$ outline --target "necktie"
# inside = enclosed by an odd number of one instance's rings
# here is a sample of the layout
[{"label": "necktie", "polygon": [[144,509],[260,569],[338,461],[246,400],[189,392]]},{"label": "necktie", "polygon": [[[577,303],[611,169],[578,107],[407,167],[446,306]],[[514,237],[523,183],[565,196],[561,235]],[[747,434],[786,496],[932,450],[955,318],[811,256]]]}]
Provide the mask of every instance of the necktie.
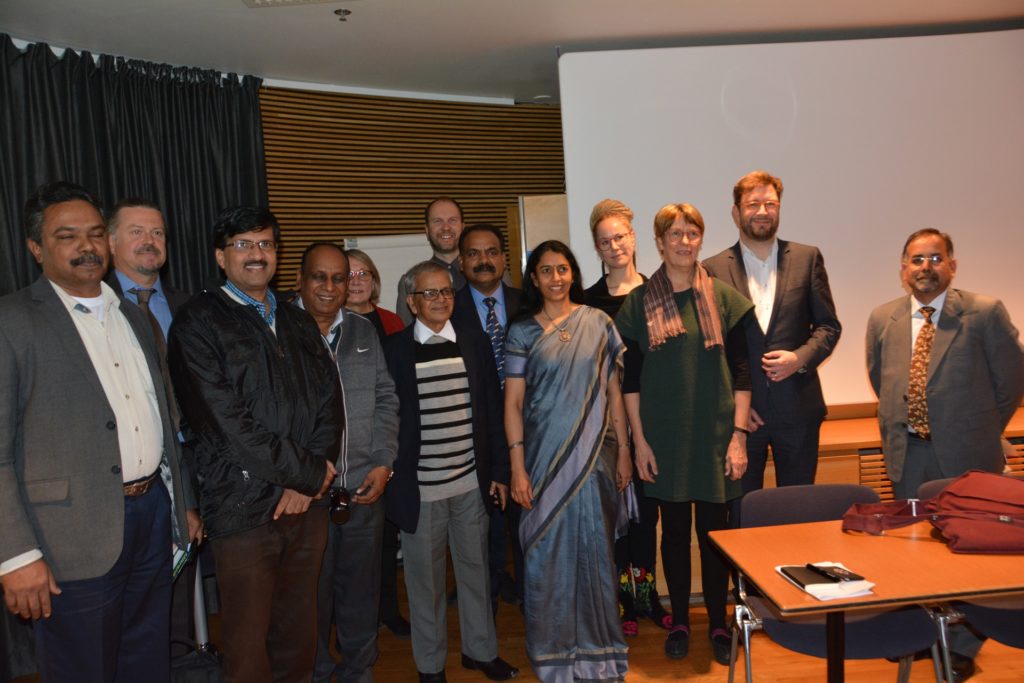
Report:
[{"label": "necktie", "polygon": [[494,297],[487,297],[482,300],[487,307],[486,326],[486,330],[491,342],[493,354],[497,368],[498,376],[502,386],[504,385],[504,354],[505,332],[503,327],[499,321],[495,310],[496,300]]},{"label": "necktie", "polygon": [[924,438],[930,435],[926,389],[929,361],[935,330],[931,317],[935,310],[933,306],[925,306],[920,309],[925,321],[918,334],[911,359],[907,398],[908,406],[908,426]]},{"label": "necktie", "polygon": [[149,305],[150,300],[156,290],[151,288],[135,288],[129,291],[136,296],[139,307],[145,314],[152,329],[155,341],[160,369],[166,395],[169,414],[175,431],[180,431],[181,417],[176,401],[171,382],[166,358],[167,352],[163,331]]}]

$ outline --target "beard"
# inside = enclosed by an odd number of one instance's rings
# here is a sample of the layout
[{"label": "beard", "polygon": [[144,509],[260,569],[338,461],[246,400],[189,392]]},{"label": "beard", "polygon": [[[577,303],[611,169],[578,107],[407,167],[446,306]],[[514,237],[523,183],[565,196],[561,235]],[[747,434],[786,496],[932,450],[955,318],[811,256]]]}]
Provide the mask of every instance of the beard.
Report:
[{"label": "beard", "polygon": [[756,241],[765,242],[772,240],[776,236],[779,226],[779,219],[776,215],[775,217],[769,217],[769,222],[766,227],[760,226],[755,226],[753,218],[740,221],[740,227],[743,234],[752,240]]}]

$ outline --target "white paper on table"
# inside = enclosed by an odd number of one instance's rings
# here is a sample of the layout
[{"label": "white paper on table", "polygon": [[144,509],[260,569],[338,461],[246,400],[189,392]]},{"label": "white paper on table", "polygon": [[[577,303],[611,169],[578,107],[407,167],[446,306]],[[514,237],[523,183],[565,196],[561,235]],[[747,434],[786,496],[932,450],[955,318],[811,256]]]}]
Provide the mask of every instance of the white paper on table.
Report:
[{"label": "white paper on table", "polygon": [[[815,583],[801,586],[793,581],[782,572],[782,567],[787,565],[779,565],[774,568],[780,575],[795,586],[803,590],[817,599],[824,601],[853,597],[857,597],[871,594],[875,584],[866,580]],[[824,567],[838,567],[852,571],[841,563],[823,561],[812,563],[817,566]]]}]

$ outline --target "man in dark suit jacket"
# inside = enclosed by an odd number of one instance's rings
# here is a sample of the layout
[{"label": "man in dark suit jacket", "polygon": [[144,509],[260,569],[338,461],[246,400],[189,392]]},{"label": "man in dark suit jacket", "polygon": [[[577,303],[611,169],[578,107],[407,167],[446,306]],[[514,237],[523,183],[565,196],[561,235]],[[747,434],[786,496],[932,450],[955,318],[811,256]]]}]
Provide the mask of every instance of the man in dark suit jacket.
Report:
[{"label": "man in dark suit jacket", "polygon": [[95,199],[84,188],[68,183],[55,183],[39,188],[26,202],[25,223],[29,247],[44,274],[32,286],[0,299],[0,520],[0,581],[8,609],[35,622],[36,652],[42,680],[115,680],[168,681],[172,543],[183,547],[187,538],[186,503],[195,504],[180,472],[178,442],[170,419],[151,328],[142,313],[102,283],[109,256],[106,229]]},{"label": "man in dark suit jacket", "polygon": [[769,445],[771,449],[778,486],[812,484],[816,474],[820,425],[827,411],[816,369],[833,352],[841,331],[821,253],[817,248],[776,238],[783,187],[781,180],[763,171],[754,171],[741,178],[734,187],[732,216],[741,234],[736,245],[703,262],[712,275],[726,282],[753,301],[755,309],[746,326],[752,385],[752,405],[747,445],[749,465],[742,479],[744,493],[762,488]]},{"label": "man in dark suit jacket", "polygon": [[[1005,464],[1000,437],[1024,396],[1024,348],[1003,304],[994,298],[950,288],[957,266],[950,236],[928,227],[911,234],[903,248],[901,277],[911,296],[902,296],[875,309],[868,319],[866,349],[869,378],[879,399],[878,416],[886,465],[897,498],[916,498],[919,485],[928,481],[957,476],[973,468],[999,473]],[[964,681],[975,672],[974,659],[982,643],[968,628],[953,626],[949,631],[953,681]]]},{"label": "man in dark suit jacket", "polygon": [[[490,340],[500,382],[504,385],[504,345],[508,328],[519,312],[522,300],[522,290],[504,284],[505,264],[504,239],[500,230],[490,223],[477,223],[464,229],[459,240],[460,264],[468,285],[456,291],[452,317],[453,323],[480,327]],[[490,515],[489,554],[493,610],[497,610],[497,598],[500,593],[509,602],[516,602],[521,594],[521,587],[507,572],[507,548],[511,537],[516,578],[522,576],[522,555],[518,540],[519,507],[510,501],[509,511],[496,510]]]},{"label": "man in dark suit jacket", "polygon": [[[115,292],[136,305],[140,305],[140,293],[145,301],[141,307],[146,314],[156,339],[162,368],[166,373],[166,341],[173,315],[192,296],[162,281],[160,272],[166,261],[166,241],[167,231],[163,215],[158,205],[144,198],[125,198],[118,201],[111,210],[107,223],[112,266],[105,280]],[[196,563],[191,560],[173,584],[171,621],[172,657],[188,654],[192,648],[184,642],[194,638],[193,609]],[[199,546],[203,539],[203,528],[198,509],[186,510],[190,541]],[[180,414],[172,388],[168,386],[168,400],[176,429],[180,432]],[[192,456],[183,444],[183,463],[187,466]],[[164,374],[165,384],[170,384],[169,374]]]},{"label": "man in dark suit jacket", "polygon": [[412,645],[421,683],[444,683],[447,658],[445,588],[445,544],[451,544],[458,592],[463,667],[482,670],[491,680],[507,680],[519,672],[498,657],[495,627],[490,608],[487,550],[488,508],[503,508],[507,499],[510,468],[504,434],[501,395],[490,345],[478,327],[454,326],[451,321],[454,294],[450,275],[444,266],[428,261],[414,266],[404,277],[407,303],[417,318],[411,326],[385,340],[385,356],[399,396],[398,452],[386,502],[387,514],[402,532],[402,545],[412,630]]}]

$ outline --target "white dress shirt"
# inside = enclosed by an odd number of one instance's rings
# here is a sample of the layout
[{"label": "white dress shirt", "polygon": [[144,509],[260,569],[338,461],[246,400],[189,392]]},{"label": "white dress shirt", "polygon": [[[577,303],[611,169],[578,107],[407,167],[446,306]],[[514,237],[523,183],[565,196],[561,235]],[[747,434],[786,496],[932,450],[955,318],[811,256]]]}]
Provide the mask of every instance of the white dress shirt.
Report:
[{"label": "white dress shirt", "polygon": [[740,240],[740,246],[744,265],[747,275],[747,284],[751,299],[754,304],[754,312],[762,331],[766,334],[770,322],[776,293],[778,262],[778,241],[774,239],[771,251],[767,260],[763,261]]}]

